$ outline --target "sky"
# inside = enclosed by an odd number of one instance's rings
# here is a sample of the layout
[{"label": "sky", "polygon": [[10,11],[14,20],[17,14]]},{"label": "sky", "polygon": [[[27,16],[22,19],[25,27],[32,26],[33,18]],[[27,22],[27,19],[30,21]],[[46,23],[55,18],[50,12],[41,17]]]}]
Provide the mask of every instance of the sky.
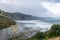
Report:
[{"label": "sky", "polygon": [[26,14],[32,15],[40,17],[49,17],[56,18],[60,18],[60,0],[0,0],[0,9],[5,11],[12,12],[20,12]]}]

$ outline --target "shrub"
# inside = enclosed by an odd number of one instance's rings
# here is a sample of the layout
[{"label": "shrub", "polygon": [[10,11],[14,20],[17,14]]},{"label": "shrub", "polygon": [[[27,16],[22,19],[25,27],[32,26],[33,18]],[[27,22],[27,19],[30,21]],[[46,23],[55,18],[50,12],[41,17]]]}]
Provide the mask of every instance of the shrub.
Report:
[{"label": "shrub", "polygon": [[60,25],[54,24],[51,28],[47,33],[48,36],[51,37],[55,37],[60,36]]},{"label": "shrub", "polygon": [[45,33],[41,32],[39,32],[37,33],[29,39],[27,40],[41,40],[45,38]]}]

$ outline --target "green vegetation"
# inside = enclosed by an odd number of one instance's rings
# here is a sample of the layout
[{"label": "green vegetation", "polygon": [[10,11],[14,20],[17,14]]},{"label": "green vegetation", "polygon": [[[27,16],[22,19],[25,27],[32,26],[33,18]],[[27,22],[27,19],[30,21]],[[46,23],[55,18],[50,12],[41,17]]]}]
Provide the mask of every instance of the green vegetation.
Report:
[{"label": "green vegetation", "polygon": [[46,32],[42,33],[44,32],[39,32],[35,34],[35,35],[28,39],[26,40],[49,40],[47,39],[52,38],[59,37],[60,35],[60,25],[55,24],[53,25],[52,25],[51,29]]},{"label": "green vegetation", "polygon": [[0,16],[0,29],[6,28],[10,26],[11,25],[15,25],[15,22],[10,19],[5,17],[1,15]]},{"label": "green vegetation", "polygon": [[0,29],[6,28],[10,26],[11,25],[15,25],[15,22],[11,19],[8,18],[3,15],[5,12],[1,10],[0,11]]},{"label": "green vegetation", "polygon": [[57,37],[60,36],[60,25],[54,24],[51,28],[47,33],[47,35],[49,38],[53,37]]},{"label": "green vegetation", "polygon": [[[38,32],[35,35],[28,39],[27,39],[26,40],[49,40],[49,38],[55,38],[55,37],[59,37],[60,36],[60,25],[54,24],[54,25],[52,25],[52,27],[50,28],[51,29],[45,32]],[[14,40],[16,39],[16,40],[21,40],[20,37],[16,38]],[[13,39],[10,39],[13,40]],[[22,40],[23,40],[23,39]],[[25,40],[25,39],[24,40]]]},{"label": "green vegetation", "polygon": [[29,39],[26,40],[43,40],[45,38],[45,34],[43,32],[39,32],[37,33]]},{"label": "green vegetation", "polygon": [[[39,32],[35,34],[35,35],[28,39],[26,40],[48,40],[50,38],[59,37],[60,35],[60,25],[56,24],[52,25],[52,27],[50,28],[51,29],[45,32]],[[1,11],[0,9],[0,29],[6,28],[11,26],[9,25],[15,25],[15,22],[11,19],[8,18],[4,16],[4,11]],[[9,40],[16,40],[14,39],[18,40],[22,40],[21,37],[15,37],[17,38],[13,38]],[[23,40],[24,40],[24,39],[23,38]]]}]

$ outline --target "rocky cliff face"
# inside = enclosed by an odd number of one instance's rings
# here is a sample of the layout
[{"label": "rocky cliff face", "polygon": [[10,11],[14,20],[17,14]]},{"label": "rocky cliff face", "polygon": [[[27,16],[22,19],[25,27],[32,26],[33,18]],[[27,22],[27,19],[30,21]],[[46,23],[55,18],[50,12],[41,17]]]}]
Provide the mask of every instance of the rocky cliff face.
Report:
[{"label": "rocky cliff face", "polygon": [[[3,29],[0,30],[0,40],[8,40],[10,38],[15,37],[17,33],[17,29],[15,27],[17,26],[15,25],[11,25],[10,27]],[[14,29],[15,28],[15,31]]]}]

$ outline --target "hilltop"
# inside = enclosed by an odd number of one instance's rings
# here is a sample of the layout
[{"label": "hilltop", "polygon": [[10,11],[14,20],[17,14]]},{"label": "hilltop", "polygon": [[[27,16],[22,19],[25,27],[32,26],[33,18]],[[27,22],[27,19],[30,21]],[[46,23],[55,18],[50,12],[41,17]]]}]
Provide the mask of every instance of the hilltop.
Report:
[{"label": "hilltop", "polygon": [[8,12],[5,12],[4,15],[9,17],[10,18],[14,20],[38,20],[39,18],[35,16],[29,15],[23,13],[17,12],[12,13]]},{"label": "hilltop", "polygon": [[10,26],[11,25],[15,25],[15,23],[12,19],[6,18],[8,17],[3,16],[4,12],[0,10],[0,29],[6,28]]}]

